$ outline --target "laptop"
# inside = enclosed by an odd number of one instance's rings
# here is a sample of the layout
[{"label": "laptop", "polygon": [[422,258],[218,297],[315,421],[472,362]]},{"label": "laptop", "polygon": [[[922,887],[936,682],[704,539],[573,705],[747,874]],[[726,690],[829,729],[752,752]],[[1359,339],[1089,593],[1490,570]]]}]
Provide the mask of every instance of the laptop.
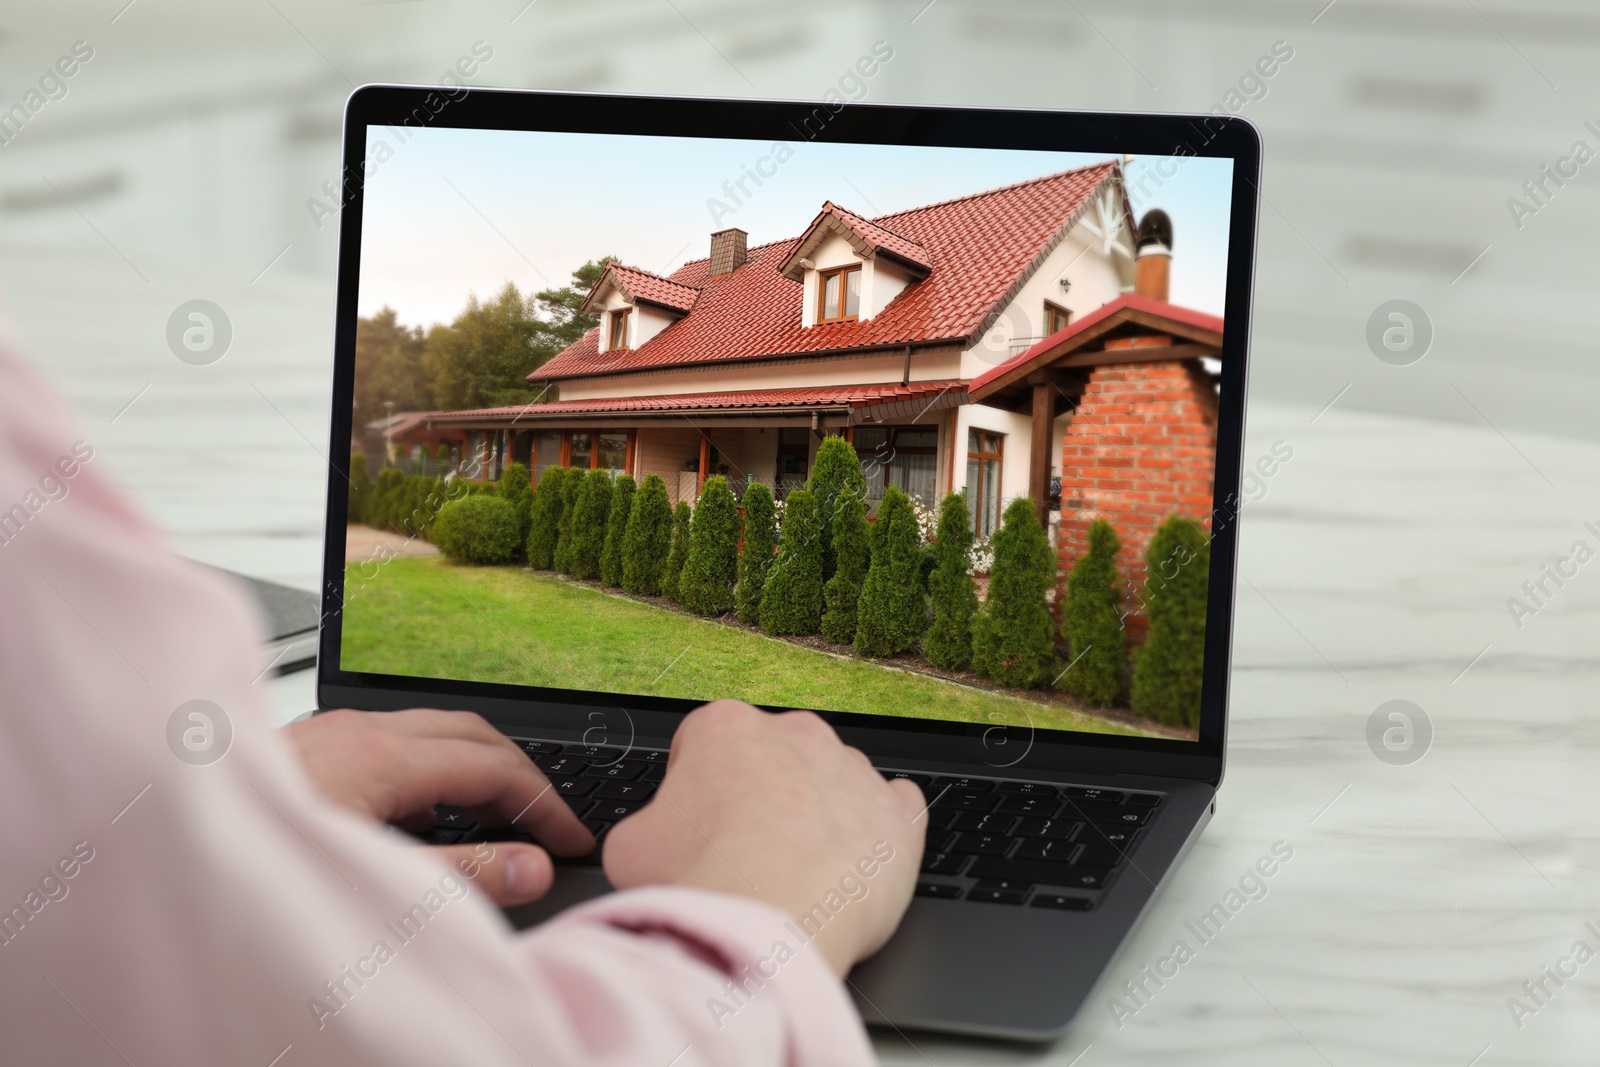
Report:
[{"label": "laptop", "polygon": [[[391,86],[361,87],[346,107],[343,178],[318,205],[339,233],[335,374],[317,706],[386,710],[423,706],[474,710],[518,742],[598,836],[652,798],[681,717],[714,697],[817,711],[888,776],[911,778],[928,798],[927,845],[915,897],[895,938],[848,977],[867,1024],[1034,1041],[1062,1035],[1211,816],[1223,774],[1260,154],[1257,132],[1240,118],[890,105],[857,102],[884,59],[864,54],[844,92],[813,103]],[[522,927],[609,890],[596,858],[561,862],[551,895],[510,915]],[[518,835],[444,808],[429,841]],[[812,588],[773,593],[772,566],[811,559]],[[860,506],[847,521],[817,523],[847,495]],[[789,604],[785,614],[741,598],[741,588]],[[859,588],[832,599],[842,567]],[[864,536],[870,559],[836,548]]]}]

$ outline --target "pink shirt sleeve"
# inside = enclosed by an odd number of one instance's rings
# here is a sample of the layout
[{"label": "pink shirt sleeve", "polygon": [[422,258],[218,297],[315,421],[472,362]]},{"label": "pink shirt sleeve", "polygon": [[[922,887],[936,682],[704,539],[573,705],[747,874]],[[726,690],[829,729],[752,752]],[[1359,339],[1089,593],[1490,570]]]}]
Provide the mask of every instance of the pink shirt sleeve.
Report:
[{"label": "pink shirt sleeve", "polygon": [[[402,837],[324,803],[269,722],[252,610],[230,588],[175,556],[113,486],[109,461],[9,340],[0,336],[0,809],[6,822],[0,868],[0,1042],[7,1065],[70,1063],[301,1065],[626,1065],[641,1067],[867,1064],[873,1059],[859,1018],[826,964],[794,936],[780,912],[752,901],[681,888],[623,892],[572,910],[536,931],[518,934],[467,878]],[[211,707],[211,728],[187,713]]]}]

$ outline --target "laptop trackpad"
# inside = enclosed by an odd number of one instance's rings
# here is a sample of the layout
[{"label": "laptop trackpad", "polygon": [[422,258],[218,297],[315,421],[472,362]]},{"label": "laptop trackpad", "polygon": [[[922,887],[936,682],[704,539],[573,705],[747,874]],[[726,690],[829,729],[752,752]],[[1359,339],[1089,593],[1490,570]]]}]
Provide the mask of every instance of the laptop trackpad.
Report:
[{"label": "laptop trackpad", "polygon": [[553,888],[544,897],[525,905],[504,909],[506,915],[517,929],[524,929],[539,924],[568,908],[613,890],[599,866],[570,866],[557,863]]}]

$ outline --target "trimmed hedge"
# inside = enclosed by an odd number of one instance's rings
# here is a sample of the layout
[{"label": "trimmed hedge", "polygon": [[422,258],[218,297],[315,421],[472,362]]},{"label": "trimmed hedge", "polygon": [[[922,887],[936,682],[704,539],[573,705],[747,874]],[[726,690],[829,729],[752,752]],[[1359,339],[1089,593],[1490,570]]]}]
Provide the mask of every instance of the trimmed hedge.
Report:
[{"label": "trimmed hedge", "polygon": [[404,481],[406,475],[397,467],[384,467],[379,473],[368,501],[365,516],[367,524],[379,529],[387,528],[389,524],[389,511],[393,495]]},{"label": "trimmed hedge", "polygon": [[823,594],[821,571],[821,552],[816,495],[808,489],[792,490],[785,499],[778,556],[768,578],[760,609],[760,622],[766,632],[773,635],[790,634],[802,635],[815,633],[820,629]]},{"label": "trimmed hedge", "polygon": [[834,512],[850,491],[865,498],[866,484],[859,457],[853,446],[841,436],[831,435],[823,438],[819,446],[811,476],[806,486],[815,495],[822,566],[823,581],[830,579],[837,569],[836,553],[833,544],[832,535]]},{"label": "trimmed hedge", "polygon": [[1210,540],[1202,526],[1193,519],[1175,515],[1168,518],[1153,536],[1146,554],[1147,577],[1144,607],[1150,626],[1148,639],[1135,656],[1131,702],[1134,711],[1171,725],[1194,728],[1200,721]]},{"label": "trimmed hedge", "polygon": [[854,645],[861,655],[885,657],[916,647],[926,626],[927,595],[921,580],[922,546],[920,530],[908,496],[892,484],[885,490],[871,534],[871,562],[858,603],[858,624]]},{"label": "trimmed hedge", "polygon": [[614,486],[611,508],[608,516],[600,563],[600,578],[605,585],[618,587],[622,585],[624,562],[623,548],[637,485],[631,476],[622,473],[617,479]]},{"label": "trimmed hedge", "polygon": [[773,566],[776,540],[775,505],[771,489],[752,478],[742,499],[743,519],[739,581],[736,593],[737,618],[748,624],[755,625],[760,622],[760,607],[768,572]]},{"label": "trimmed hedge", "polygon": [[850,488],[840,494],[834,507],[831,541],[835,555],[835,570],[824,586],[824,612],[821,619],[821,630],[828,639],[840,644],[853,644],[858,626],[858,602],[870,564],[871,552],[864,493]]},{"label": "trimmed hedge", "polygon": [[435,528],[437,542],[442,552],[449,558],[461,563],[492,565],[509,563],[517,552],[518,523],[515,511],[511,504],[498,496],[477,494],[447,503],[441,510]]},{"label": "trimmed hedge", "polygon": [[347,524],[359,524],[365,520],[374,485],[364,453],[360,452],[352,452],[349,461],[349,490],[347,502]]},{"label": "trimmed hedge", "polygon": [[1071,665],[1064,675],[1063,688],[1090,703],[1105,706],[1113,705],[1123,693],[1127,673],[1126,636],[1122,623],[1121,580],[1115,561],[1121,544],[1111,524],[1102,518],[1090,525],[1088,551],[1075,563],[1067,580],[1067,598],[1063,611],[1063,631],[1070,648]]},{"label": "trimmed hedge", "polygon": [[1054,661],[1053,628],[1046,597],[1054,578],[1054,568],[1046,533],[1037,518],[1031,497],[1013,499],[1004,512],[1002,528],[994,536],[994,560],[984,609],[975,617],[973,631],[973,668],[979,673],[1004,685],[1027,689],[1050,683]]},{"label": "trimmed hedge", "polygon": [[708,479],[702,488],[699,500],[693,512],[688,550],[678,583],[679,599],[686,609],[705,616],[720,616],[732,610],[735,603],[734,588],[738,575],[738,540],[739,526],[738,503],[725,477],[718,475]]},{"label": "trimmed hedge", "polygon": [[673,515],[664,480],[658,475],[652,474],[647,476],[634,498],[627,525],[623,548],[623,588],[637,595],[661,595],[665,564],[671,549]]},{"label": "trimmed hedge", "polygon": [[586,471],[575,468],[568,468],[568,476],[563,479],[557,523],[557,534],[556,547],[552,557],[553,567],[559,573],[572,574],[574,566],[573,555],[574,527],[574,516],[579,490],[585,479]]},{"label": "trimmed hedge", "polygon": [[513,462],[506,467],[498,480],[498,494],[512,505],[518,517],[519,525],[519,535],[518,539],[519,553],[525,548],[531,524],[531,504],[533,497],[530,469],[525,465]]},{"label": "trimmed hedge", "polygon": [[692,510],[687,501],[680,500],[674,509],[671,548],[666,558],[661,577],[661,594],[675,600],[679,599],[679,581],[688,552],[692,521]]},{"label": "trimmed hedge", "polygon": [[972,658],[971,626],[978,607],[976,584],[971,574],[973,534],[970,514],[964,493],[949,493],[941,504],[934,553],[934,568],[929,577],[933,619],[924,642],[924,653],[934,666],[953,671],[965,670]]},{"label": "trimmed hedge", "polygon": [[596,468],[590,470],[581,482],[576,497],[572,521],[571,548],[572,575],[580,579],[594,579],[600,575],[600,562],[614,490],[612,479],[606,470]]},{"label": "trimmed hedge", "polygon": [[565,500],[565,483],[571,473],[570,468],[551,466],[542,473],[530,504],[530,525],[526,548],[526,555],[530,568],[542,570],[552,569],[559,536],[559,523]]}]

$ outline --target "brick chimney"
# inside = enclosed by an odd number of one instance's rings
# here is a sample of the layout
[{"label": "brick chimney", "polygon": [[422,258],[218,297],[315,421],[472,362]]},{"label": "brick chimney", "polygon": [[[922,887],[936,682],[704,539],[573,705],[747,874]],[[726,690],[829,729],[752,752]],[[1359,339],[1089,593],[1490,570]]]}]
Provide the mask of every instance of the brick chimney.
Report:
[{"label": "brick chimney", "polygon": [[1159,208],[1146,213],[1138,225],[1136,247],[1135,281],[1134,290],[1135,294],[1166,302],[1169,298],[1170,267],[1172,252],[1172,224],[1167,214]]},{"label": "brick chimney", "polygon": [[711,234],[710,255],[708,273],[713,278],[730,274],[747,261],[747,232],[734,226]]}]

